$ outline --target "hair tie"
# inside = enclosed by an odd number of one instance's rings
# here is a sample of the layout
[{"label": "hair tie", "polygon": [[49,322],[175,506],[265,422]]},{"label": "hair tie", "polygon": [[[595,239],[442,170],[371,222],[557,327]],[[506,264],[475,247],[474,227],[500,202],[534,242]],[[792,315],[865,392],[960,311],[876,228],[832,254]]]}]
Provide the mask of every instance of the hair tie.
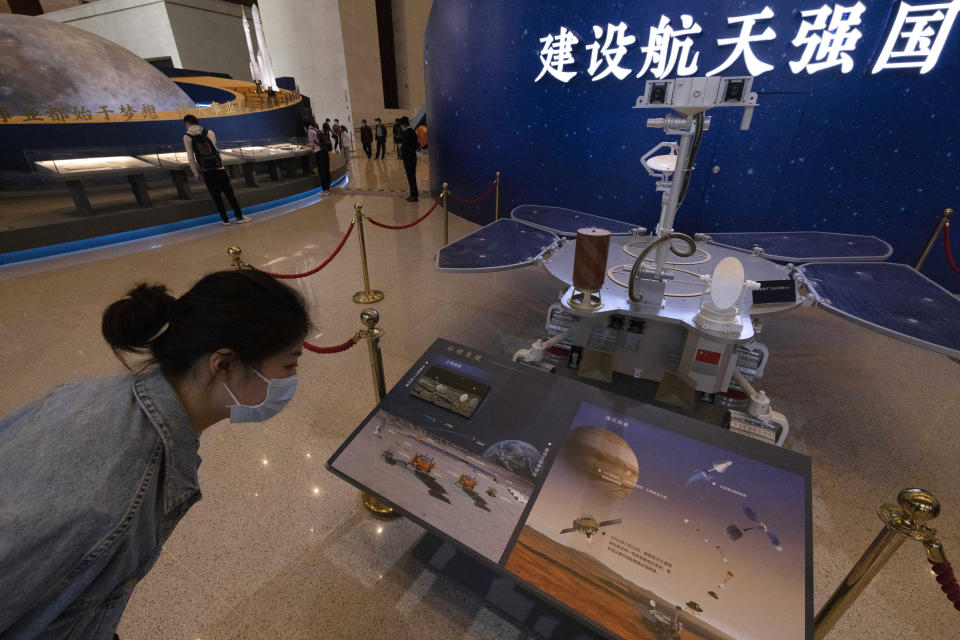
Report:
[{"label": "hair tie", "polygon": [[147,340],[148,344],[153,342],[157,339],[164,333],[166,332],[170,325],[170,321],[166,321],[161,327],[154,335]]}]

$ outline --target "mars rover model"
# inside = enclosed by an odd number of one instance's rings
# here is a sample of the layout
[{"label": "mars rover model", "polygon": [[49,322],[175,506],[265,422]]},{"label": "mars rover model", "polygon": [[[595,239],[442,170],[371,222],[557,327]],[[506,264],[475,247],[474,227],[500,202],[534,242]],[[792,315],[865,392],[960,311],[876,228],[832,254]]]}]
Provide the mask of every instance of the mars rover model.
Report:
[{"label": "mars rover model", "polygon": [[686,235],[675,230],[676,213],[688,191],[697,151],[712,119],[705,112],[714,107],[743,107],[742,129],[748,129],[757,100],[752,77],[701,77],[648,81],[634,109],[667,108],[672,113],[647,120],[646,124],[680,140],[661,142],[638,160],[663,195],[659,220],[651,230],[633,224],[553,206],[523,205],[514,208],[509,219],[500,219],[442,248],[437,255],[437,269],[448,272],[485,272],[540,264],[567,287],[546,312],[546,337],[515,353],[514,359],[549,370],[564,364],[586,377],[611,382],[614,372],[659,383],[658,400],[687,407],[697,400],[725,405],[724,428],[781,446],[790,431],[787,417],[773,410],[768,394],[756,387],[771,357],[758,335],[766,316],[803,306],[818,306],[887,336],[960,359],[960,300],[910,266],[885,262],[893,248],[878,237],[820,232],[759,232]]}]

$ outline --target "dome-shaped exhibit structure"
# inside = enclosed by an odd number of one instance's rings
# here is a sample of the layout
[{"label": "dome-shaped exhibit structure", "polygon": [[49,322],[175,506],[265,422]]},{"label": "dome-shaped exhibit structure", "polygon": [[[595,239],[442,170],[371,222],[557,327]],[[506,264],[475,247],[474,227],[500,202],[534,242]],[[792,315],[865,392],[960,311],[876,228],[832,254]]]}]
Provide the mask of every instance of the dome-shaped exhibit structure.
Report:
[{"label": "dome-shaped exhibit structure", "polygon": [[90,108],[104,104],[115,110],[121,105],[152,105],[158,110],[174,110],[180,105],[193,105],[194,101],[160,71],[130,51],[94,34],[47,19],[13,14],[0,14],[0,103],[14,114],[22,114],[29,108],[44,110],[50,105],[83,105]]}]

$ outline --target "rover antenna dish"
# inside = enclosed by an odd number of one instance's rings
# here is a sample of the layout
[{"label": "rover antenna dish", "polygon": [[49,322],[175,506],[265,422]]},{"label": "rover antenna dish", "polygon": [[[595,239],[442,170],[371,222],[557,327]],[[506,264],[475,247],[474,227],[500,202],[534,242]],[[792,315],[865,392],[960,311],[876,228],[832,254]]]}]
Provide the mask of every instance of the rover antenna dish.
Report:
[{"label": "rover antenna dish", "polygon": [[745,283],[745,273],[742,263],[734,257],[726,257],[718,263],[712,275],[710,293],[712,301],[718,310],[730,309],[739,299]]}]

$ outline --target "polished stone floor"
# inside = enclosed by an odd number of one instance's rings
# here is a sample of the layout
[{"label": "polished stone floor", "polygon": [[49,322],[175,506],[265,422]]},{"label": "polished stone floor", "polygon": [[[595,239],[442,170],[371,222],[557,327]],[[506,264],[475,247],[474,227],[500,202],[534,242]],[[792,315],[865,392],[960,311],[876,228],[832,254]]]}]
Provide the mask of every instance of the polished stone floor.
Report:
[{"label": "polished stone floor", "polygon": [[[305,354],[301,360],[301,386],[286,412],[262,425],[216,425],[201,438],[203,500],[191,509],[168,542],[155,568],[136,589],[118,630],[124,640],[180,639],[437,638],[526,638],[526,634],[449,580],[433,574],[408,554],[423,530],[408,521],[376,521],[359,506],[357,491],[324,470],[325,460],[375,405],[367,357],[362,346],[338,355]],[[804,309],[769,320],[763,337],[773,355],[763,384],[792,423],[787,446],[813,457],[815,607],[822,604],[881,526],[874,509],[908,485],[926,487],[944,500],[943,514],[934,524],[941,530],[948,554],[960,559],[960,481],[956,473],[960,442],[960,365],[948,359],[874,334],[818,310]],[[239,244],[247,261],[275,271],[303,271],[325,259],[346,230],[358,199],[369,216],[394,224],[410,222],[430,208],[432,197],[410,205],[400,197],[407,184],[397,159],[367,160],[354,155],[347,187],[295,209],[253,215],[251,224],[224,228],[219,224],[95,251],[0,268],[0,414],[5,414],[63,380],[115,374],[123,370],[99,335],[102,310],[139,280],[163,282],[179,295],[204,273],[230,267],[226,247]],[[436,337],[446,337],[493,352],[541,333],[546,306],[555,299],[559,284],[540,269],[462,276],[435,273],[433,256],[442,238],[442,219],[436,214],[406,232],[367,227],[371,284],[387,293],[381,304],[386,381],[389,387]],[[919,545],[909,540],[828,637],[840,639],[956,639],[959,616],[936,586]],[[308,340],[323,345],[342,343],[360,327],[359,312],[350,295],[362,287],[356,238],[351,238],[341,255],[319,274],[291,282],[308,298],[317,330]],[[459,218],[451,218],[451,238],[475,228]],[[426,187],[426,162],[420,162],[421,184]],[[766,638],[779,639],[776,628]]]}]

